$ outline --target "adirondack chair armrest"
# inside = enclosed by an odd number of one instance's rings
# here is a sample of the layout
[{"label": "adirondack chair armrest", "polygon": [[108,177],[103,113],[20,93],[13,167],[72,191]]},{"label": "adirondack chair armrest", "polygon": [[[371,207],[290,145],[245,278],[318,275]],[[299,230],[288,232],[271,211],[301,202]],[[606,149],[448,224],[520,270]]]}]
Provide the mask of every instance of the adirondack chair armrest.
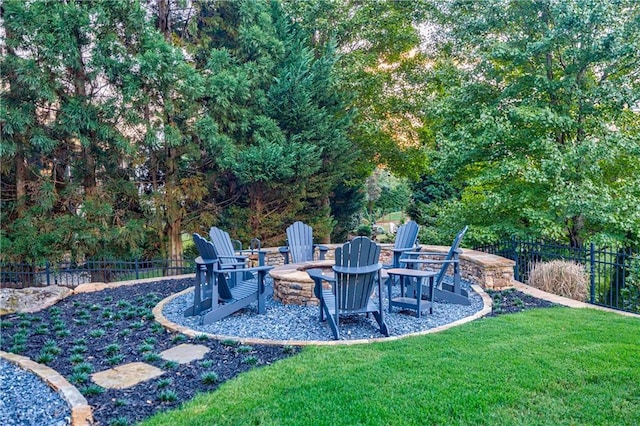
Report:
[{"label": "adirondack chair armrest", "polygon": [[242,269],[242,272],[267,272],[274,268],[274,266],[262,265],[264,266],[259,266]]},{"label": "adirondack chair armrest", "polygon": [[391,249],[395,255],[395,253],[401,253],[399,254],[405,253],[409,253],[413,250],[417,250],[416,249],[415,247],[408,247],[404,248],[393,248]]},{"label": "adirondack chair armrest", "polygon": [[284,258],[284,264],[288,264],[289,262],[289,247],[287,246],[282,246],[278,249]]},{"label": "adirondack chair armrest", "polygon": [[315,269],[309,269],[306,271],[310,277],[311,278],[315,281],[318,280],[323,280],[329,282],[335,282],[336,280],[335,276],[333,275],[325,275],[323,270],[318,268],[318,269],[313,268]]},{"label": "adirondack chair armrest", "polygon": [[231,256],[219,255],[218,257],[222,259],[234,259],[240,262],[241,261],[247,261],[245,260],[249,257],[248,256],[242,255],[235,255]]},{"label": "adirondack chair armrest", "polygon": [[377,264],[357,267],[339,266],[332,266],[333,270],[337,273],[356,274],[362,274],[371,273],[382,269],[382,264],[378,263]]},{"label": "adirondack chair armrest", "polygon": [[195,259],[195,263],[198,265],[209,265],[218,263],[218,260],[216,259],[204,259],[200,256],[199,256]]}]

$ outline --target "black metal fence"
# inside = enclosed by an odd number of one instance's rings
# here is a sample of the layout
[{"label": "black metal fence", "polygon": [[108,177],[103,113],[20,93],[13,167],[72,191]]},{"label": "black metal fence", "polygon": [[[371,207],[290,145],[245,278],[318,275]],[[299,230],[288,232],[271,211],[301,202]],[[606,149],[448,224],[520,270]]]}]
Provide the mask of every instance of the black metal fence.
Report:
[{"label": "black metal fence", "polygon": [[627,248],[607,248],[597,249],[593,243],[587,247],[577,248],[555,243],[511,239],[511,240],[476,247],[476,249],[511,259],[515,261],[514,272],[515,279],[527,283],[532,267],[537,263],[555,260],[563,260],[575,262],[584,266],[589,275],[590,283],[589,303],[631,312],[640,313],[640,252]]},{"label": "black metal fence", "polygon": [[89,260],[80,263],[68,262],[61,262],[53,264],[46,262],[38,264],[0,262],[0,282],[2,287],[11,288],[42,287],[40,286],[56,285],[74,288],[83,283],[98,282],[112,282],[177,275],[190,273],[195,270],[195,264],[193,259],[182,258],[173,260],[159,259],[147,259],[117,260],[111,259]]}]

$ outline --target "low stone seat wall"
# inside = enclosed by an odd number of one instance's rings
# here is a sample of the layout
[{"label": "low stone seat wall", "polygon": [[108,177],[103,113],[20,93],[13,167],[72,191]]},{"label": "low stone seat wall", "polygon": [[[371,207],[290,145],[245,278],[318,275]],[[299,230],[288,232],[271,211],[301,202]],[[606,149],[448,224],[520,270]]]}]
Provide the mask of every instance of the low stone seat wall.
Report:
[{"label": "low stone seat wall", "polygon": [[[274,298],[283,302],[304,305],[317,305],[318,301],[313,295],[313,282],[305,271],[310,268],[329,268],[333,263],[335,248],[342,244],[328,244],[329,251],[326,256],[327,261],[318,261],[284,265],[284,260],[277,248],[266,248],[265,264],[276,267],[269,272],[274,281]],[[469,249],[463,249],[460,258],[460,266],[462,278],[480,286],[485,289],[498,290],[514,286],[514,261],[495,255]],[[430,258],[441,259],[449,250],[449,246],[421,245],[423,252],[436,253],[442,253],[442,256],[420,256],[420,258]],[[381,244],[381,252],[380,261],[385,264],[391,264],[393,244]],[[449,273],[453,273],[452,266]],[[258,260],[256,255],[254,262]]]}]

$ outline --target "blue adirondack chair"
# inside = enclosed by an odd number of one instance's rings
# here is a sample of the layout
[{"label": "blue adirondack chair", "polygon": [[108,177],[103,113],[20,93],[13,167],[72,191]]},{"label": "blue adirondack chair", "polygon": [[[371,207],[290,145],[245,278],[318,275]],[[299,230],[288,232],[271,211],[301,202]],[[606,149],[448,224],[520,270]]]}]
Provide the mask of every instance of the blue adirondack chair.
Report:
[{"label": "blue adirondack chair", "polygon": [[[195,309],[191,310],[187,309],[186,316],[203,313],[203,308],[211,310],[203,314],[202,323],[207,324],[221,319],[253,303],[258,301],[258,313],[263,314],[266,310],[267,287],[264,282],[266,275],[273,266],[262,266],[232,270],[219,268],[219,257],[213,244],[195,233],[193,238],[202,260],[208,258],[207,270],[211,275],[207,275],[207,290],[205,294],[207,303],[198,303],[199,310]],[[194,297],[194,306],[196,306],[198,296],[196,291]],[[199,282],[197,272],[196,277],[196,288]],[[230,285],[231,280],[235,282],[235,286]],[[229,277],[237,274],[235,278]],[[214,266],[209,267],[209,263]]]},{"label": "blue adirondack chair", "polygon": [[[400,264],[405,264],[407,268],[416,268],[425,267],[433,269],[440,268],[434,282],[434,298],[456,304],[469,305],[471,304],[466,290],[461,288],[460,263],[459,255],[461,254],[460,244],[469,226],[465,226],[455,237],[449,250],[446,254],[433,252],[407,252],[405,258],[400,259]],[[444,278],[450,266],[453,266],[453,284],[444,283]],[[439,257],[442,259],[418,259],[420,255],[424,256]],[[426,294],[429,292],[425,289],[421,294]]]},{"label": "blue adirondack chair", "polygon": [[[366,237],[358,237],[336,249],[336,263],[333,267],[334,276],[324,275],[322,269],[313,269],[307,270],[308,275],[314,280],[314,293],[320,302],[320,321],[327,321],[336,340],[340,340],[340,315],[365,313],[366,314],[372,313],[380,328],[382,334],[388,337],[389,331],[383,315],[381,274],[382,266],[379,262],[380,246]],[[373,289],[377,286],[378,301],[377,306],[372,299]],[[331,284],[331,289],[324,289],[322,284],[323,280]]]},{"label": "blue adirondack chair", "polygon": [[318,252],[318,260],[324,260],[328,247],[313,243],[313,232],[311,227],[299,221],[295,222],[286,229],[287,237],[287,241],[288,245],[279,248],[280,253],[283,255],[285,264],[303,262],[314,260],[314,253],[317,248]]},{"label": "blue adirondack chair", "polygon": [[258,254],[258,265],[261,266],[265,264],[265,259],[266,251],[260,249],[260,241],[255,237],[251,242],[249,250],[242,250],[242,243],[238,240],[231,239],[229,233],[216,227],[211,227],[209,233],[210,238],[214,245],[219,256],[220,262],[222,269],[235,269],[247,267],[247,261],[250,254]]},{"label": "blue adirondack chair", "polygon": [[[401,268],[400,258],[406,257],[406,252],[412,252],[419,251],[421,247],[417,243],[417,239],[419,231],[419,226],[415,221],[411,220],[398,228],[393,248],[392,249],[393,254],[392,263],[383,265],[384,269]],[[397,281],[399,277],[395,277]]]},{"label": "blue adirondack chair", "polygon": [[198,315],[202,312],[211,308],[212,304],[212,294],[215,282],[215,275],[213,271],[218,265],[218,258],[213,245],[198,234],[193,233],[193,241],[199,254],[195,261],[196,265],[196,271],[194,293],[194,301],[193,305],[186,309],[184,313],[185,316],[191,316]]}]

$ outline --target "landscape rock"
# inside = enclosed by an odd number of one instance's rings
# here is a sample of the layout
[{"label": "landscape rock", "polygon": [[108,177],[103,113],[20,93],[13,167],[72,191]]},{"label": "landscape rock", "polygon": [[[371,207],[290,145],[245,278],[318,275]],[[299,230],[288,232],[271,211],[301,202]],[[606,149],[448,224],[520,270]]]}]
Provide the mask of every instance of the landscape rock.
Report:
[{"label": "landscape rock", "polygon": [[66,287],[59,286],[34,287],[21,289],[4,288],[0,289],[0,315],[12,313],[30,313],[38,311],[51,306],[72,293],[72,290]]}]

